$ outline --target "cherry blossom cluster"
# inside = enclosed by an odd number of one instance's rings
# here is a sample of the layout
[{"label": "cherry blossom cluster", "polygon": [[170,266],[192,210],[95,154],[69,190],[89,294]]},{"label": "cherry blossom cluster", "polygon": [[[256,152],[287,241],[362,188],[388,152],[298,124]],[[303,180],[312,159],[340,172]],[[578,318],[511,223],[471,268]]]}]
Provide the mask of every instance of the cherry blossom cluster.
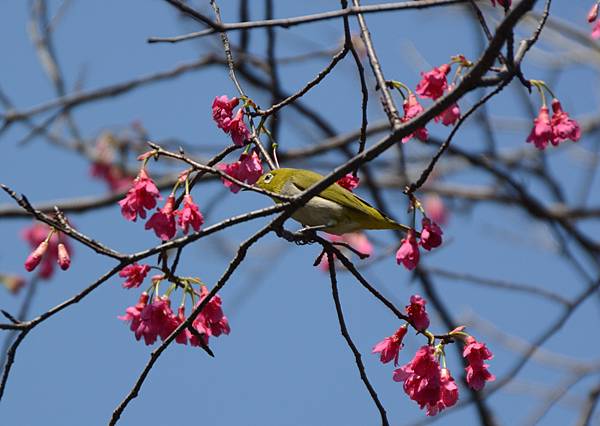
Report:
[{"label": "cherry blossom cluster", "polygon": [[212,106],[212,116],[218,127],[230,135],[235,145],[242,146],[250,139],[250,133],[243,119],[244,117],[244,112],[243,108],[239,108],[234,116],[233,110],[239,103],[239,99],[235,97],[230,99],[225,95],[215,97]]},{"label": "cherry blossom cluster", "polygon": [[[464,56],[459,55],[452,58],[450,62],[436,67],[429,71],[421,73],[421,79],[415,89],[415,93],[402,83],[395,81],[391,82],[392,87],[396,88],[404,98],[403,105],[404,116],[401,119],[402,122],[408,122],[423,113],[424,108],[418,100],[416,95],[423,99],[437,100],[446,93],[454,89],[456,79],[460,77],[463,70],[473,65]],[[458,103],[454,103],[439,115],[434,118],[435,123],[440,122],[445,126],[450,126],[455,124],[460,119],[461,113]],[[403,144],[407,142],[414,137],[422,141],[428,140],[429,134],[425,126],[416,130],[402,139]],[[448,82],[448,76],[454,64],[458,65],[455,75],[451,83]]]},{"label": "cherry blossom cluster", "polygon": [[419,246],[428,251],[441,245],[443,232],[439,225],[425,215],[422,220],[422,228],[417,241],[417,236],[414,229],[410,229],[407,233],[406,237],[402,239],[401,244],[396,253],[396,259],[397,263],[402,265],[409,270],[415,269],[419,262],[420,258]]},{"label": "cherry blossom cluster", "polygon": [[[263,168],[261,159],[256,149],[248,149],[248,152],[243,153],[237,161],[229,164],[223,163],[218,165],[217,167],[231,177],[251,185],[257,182],[260,177],[263,173]],[[232,193],[237,193],[241,188],[239,185],[225,178],[221,178],[223,183]]]},{"label": "cherry blossom cluster", "polygon": [[[535,80],[530,80],[531,84],[538,89],[542,102],[538,115],[534,120],[534,125],[526,141],[534,144],[536,148],[543,150],[550,144],[557,146],[561,143],[569,139],[574,142],[578,141],[581,135],[580,127],[577,121],[571,118],[567,113],[563,111],[560,101],[555,97],[548,87],[543,81]],[[545,89],[554,97],[551,104],[553,114],[550,118],[549,110],[547,106],[544,91]]]},{"label": "cherry blossom cluster", "polygon": [[[187,235],[191,226],[197,233],[204,222],[202,214],[189,192],[188,173],[183,173],[165,202],[164,206],[156,211],[145,224],[145,229],[152,229],[158,238],[164,241],[169,240],[175,236],[177,225]],[[141,158],[144,162],[139,173],[125,197],[119,203],[123,217],[128,220],[135,222],[138,216],[145,220],[146,210],[153,209],[157,204],[157,199],[162,199],[160,193],[153,180],[149,177],[145,166],[148,155],[144,154]],[[185,182],[185,192],[183,198],[183,205],[180,210],[175,210],[176,199],[175,194],[178,186]]]},{"label": "cherry blossom cluster", "polygon": [[[240,146],[244,146],[250,139],[250,133],[246,125],[243,120],[244,112],[243,108],[239,108],[234,117],[233,110],[240,102],[236,97],[229,99],[227,95],[216,96],[213,102],[212,109],[212,116],[218,127],[230,134],[235,145]],[[258,180],[263,173],[263,168],[261,159],[257,150],[248,145],[237,161],[230,163],[222,163],[217,166],[220,170],[233,178],[252,186]],[[223,183],[232,193],[239,193],[241,186],[225,178],[221,178]]]},{"label": "cherry blossom cluster", "polygon": [[591,36],[594,39],[600,39],[600,20],[598,20],[599,9],[600,7],[600,2],[596,0],[590,10],[587,16],[588,23],[594,24],[592,29]]},{"label": "cherry blossom cluster", "polygon": [[413,295],[410,299],[410,304],[405,307],[406,316],[409,322],[399,327],[392,335],[385,338],[373,347],[372,352],[378,354],[382,363],[388,363],[394,360],[394,366],[398,367],[399,352],[404,347],[403,340],[408,330],[409,325],[428,338],[428,344],[419,348],[410,362],[394,370],[392,379],[397,382],[402,382],[405,393],[423,409],[425,408],[427,416],[433,416],[445,409],[456,404],[459,398],[459,392],[458,387],[446,365],[445,352],[445,345],[456,340],[460,341],[464,344],[463,355],[468,365],[465,369],[467,385],[476,390],[481,390],[486,382],[495,380],[495,376],[488,371],[489,365],[484,362],[494,357],[484,343],[477,342],[473,337],[464,332],[464,327],[459,327],[442,337],[439,344],[435,345],[436,337],[427,330],[430,322],[425,306],[426,302],[420,295]]},{"label": "cherry blossom cluster", "polygon": [[[142,292],[136,305],[127,308],[124,315],[117,318],[130,323],[130,330],[134,332],[135,337],[139,342],[143,337],[145,345],[153,345],[159,336],[163,341],[179,326],[187,319],[185,312],[185,301],[189,297],[195,310],[206,298],[209,292],[206,286],[200,285],[199,291],[193,288],[192,284],[200,284],[199,280],[190,278],[177,280],[175,284],[171,285],[165,294],[159,295],[159,287],[164,278],[163,273],[152,277],[152,284],[150,290]],[[218,337],[222,334],[229,334],[230,330],[229,322],[222,309],[222,301],[220,295],[215,295],[203,308],[193,321],[191,325],[196,334],[188,329],[183,330],[176,336],[175,341],[180,344],[195,346],[208,346],[210,336]],[[122,269],[118,275],[126,279],[123,285],[124,289],[140,287],[151,267],[134,263]],[[182,287],[184,292],[184,298],[176,313],[172,310],[170,296],[175,289]]]},{"label": "cherry blossom cluster", "polygon": [[28,256],[24,264],[26,270],[30,272],[34,270],[41,264],[38,276],[43,279],[49,279],[53,274],[56,263],[63,270],[67,270],[70,266],[71,262],[70,255],[70,248],[69,244],[61,233],[45,224],[36,223],[24,230],[22,236],[29,244],[32,250]]}]

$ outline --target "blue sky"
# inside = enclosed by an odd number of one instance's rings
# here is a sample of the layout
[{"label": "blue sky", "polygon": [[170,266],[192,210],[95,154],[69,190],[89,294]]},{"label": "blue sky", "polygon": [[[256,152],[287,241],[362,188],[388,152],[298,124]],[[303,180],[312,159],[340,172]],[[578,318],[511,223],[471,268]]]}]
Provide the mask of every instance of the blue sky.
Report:
[{"label": "blue sky", "polygon": [[[358,376],[352,355],[339,333],[328,277],[312,265],[319,249],[290,245],[270,235],[252,249],[246,261],[223,291],[224,309],[231,322],[232,334],[213,340],[214,360],[195,348],[172,346],[164,353],[120,422],[124,425],[189,423],[263,425],[377,424],[377,412]],[[21,346],[0,409],[3,424],[25,426],[42,424],[79,425],[106,424],[114,408],[131,387],[153,349],[135,341],[127,326],[115,318],[138,299],[138,291],[121,289],[121,278],[112,278],[89,297],[32,330]],[[84,88],[95,88],[166,69],[193,60],[219,42],[216,38],[177,44],[146,44],[147,37],[176,35],[199,28],[180,17],[163,1],[72,2],[58,28],[54,42],[70,91],[80,78]],[[424,265],[539,286],[570,298],[585,288],[573,269],[552,251],[557,247],[546,225],[513,208],[484,203],[474,208],[453,211],[442,249],[423,257]],[[172,137],[204,147],[209,154],[218,152],[229,142],[210,119],[210,105],[215,95],[236,93],[223,68],[212,67],[74,110],[85,138],[94,138],[107,128],[119,132],[135,121],[141,122],[155,141]],[[457,7],[441,13],[411,12],[367,16],[386,76],[415,86],[420,72],[460,52],[475,59],[474,30]],[[89,177],[89,162],[75,154],[56,148],[39,138],[18,145],[27,129],[16,124],[0,139],[3,151],[0,180],[35,202],[106,193],[105,185]],[[370,378],[389,413],[392,424],[411,424],[425,416],[391,378],[393,367],[380,364],[369,349],[399,326],[395,318],[345,273],[339,275],[341,297],[350,333],[361,351]],[[481,318],[502,331],[528,341],[541,333],[561,312],[557,306],[538,298],[436,277],[436,288],[456,318]],[[55,97],[54,91],[41,68],[27,35],[27,2],[1,2],[0,7],[0,48],[6,59],[0,68],[0,86],[22,110]],[[349,57],[317,88],[306,95],[304,101],[324,114],[338,132],[355,130],[360,124],[360,90],[353,62]],[[215,283],[239,244],[267,221],[259,219],[190,245],[182,258],[180,273]],[[552,389],[562,379],[558,368],[530,361],[512,385],[490,398],[491,407],[505,425],[523,422],[541,400],[525,386]],[[77,293],[114,265],[75,243],[72,269],[40,285],[30,313],[35,316]],[[79,230],[118,250],[131,253],[158,243],[141,225],[123,221],[116,205],[93,213],[70,217]],[[593,360],[600,350],[598,339],[590,339],[589,330],[598,319],[598,298],[591,298],[544,347],[579,360]],[[554,86],[566,109],[576,115],[592,114],[597,106],[597,74],[589,66],[570,66]],[[343,34],[340,21],[328,21],[287,30],[279,29],[278,53],[287,56],[337,45]],[[516,129],[496,129],[501,150],[524,148],[530,118],[520,102],[515,82],[488,105],[493,117],[518,120]],[[404,306],[411,294],[423,292],[416,280],[390,257],[363,271],[370,281],[399,306]],[[215,197],[225,198],[206,216],[207,224],[271,203],[255,193],[228,194],[217,182],[197,188],[192,194],[204,210]],[[585,173],[579,160],[595,151],[595,136],[586,136],[580,143],[549,157],[549,165],[565,187],[568,201],[576,202],[578,185]],[[30,220],[0,220],[0,272],[21,272],[28,248],[18,235]],[[280,143],[283,148],[307,146],[324,138],[319,130],[302,122],[294,111],[285,111]],[[300,87],[326,65],[326,59],[282,67],[282,78],[287,92]],[[477,327],[472,332],[487,342],[496,355],[491,368],[499,377],[511,368],[517,355]],[[276,2],[276,16],[290,16],[336,9],[337,1],[306,5],[301,2]],[[585,27],[586,5],[556,2],[552,9],[556,16]],[[558,425],[574,423],[575,416],[568,403],[555,406],[539,424]],[[482,133],[475,124],[462,129],[454,143],[473,151],[481,146]],[[470,408],[452,410],[438,424],[475,424],[475,410]],[[469,185],[490,184],[490,177],[472,170],[452,176],[448,182]],[[407,207],[400,190],[390,190],[384,196],[395,217],[402,218]],[[529,78],[551,78],[541,62],[527,61],[523,69]],[[0,293],[0,307],[15,313],[23,297]],[[410,335],[400,356],[405,364],[423,341]],[[389,234],[372,232],[379,253],[395,242]],[[521,179],[540,200],[550,199],[545,188],[538,182]],[[253,53],[264,54],[264,30],[252,32]],[[572,400],[583,397],[598,375],[575,385]],[[225,21],[236,21],[236,2],[221,2]],[[374,93],[369,107],[370,123],[384,118]],[[545,38],[531,58],[564,46]],[[246,82],[245,91],[264,107],[270,101]],[[251,1],[253,19],[263,18],[263,6]],[[458,377],[461,367],[452,352],[448,364]],[[583,227],[592,235],[598,235],[598,224],[588,220]],[[445,333],[440,320],[432,314],[432,329]],[[498,11],[483,8],[492,23],[499,19]],[[443,137],[448,130],[432,124],[431,133]],[[598,191],[592,191],[590,205],[598,205]],[[408,152],[429,152],[413,143]],[[339,165],[341,157],[327,156],[328,161]],[[470,95],[463,103],[471,105],[477,95]],[[50,1],[53,12],[59,1]],[[0,203],[11,203],[5,195]]]}]

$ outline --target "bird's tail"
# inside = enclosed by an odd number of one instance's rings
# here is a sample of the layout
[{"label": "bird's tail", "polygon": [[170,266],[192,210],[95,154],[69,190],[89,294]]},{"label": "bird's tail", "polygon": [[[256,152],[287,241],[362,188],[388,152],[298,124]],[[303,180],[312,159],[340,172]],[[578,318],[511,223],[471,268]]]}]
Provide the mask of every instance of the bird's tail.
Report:
[{"label": "bird's tail", "polygon": [[401,224],[387,217],[384,217],[384,220],[379,221],[371,228],[369,229],[386,229],[399,230],[406,233],[407,232],[411,229],[408,225]]}]

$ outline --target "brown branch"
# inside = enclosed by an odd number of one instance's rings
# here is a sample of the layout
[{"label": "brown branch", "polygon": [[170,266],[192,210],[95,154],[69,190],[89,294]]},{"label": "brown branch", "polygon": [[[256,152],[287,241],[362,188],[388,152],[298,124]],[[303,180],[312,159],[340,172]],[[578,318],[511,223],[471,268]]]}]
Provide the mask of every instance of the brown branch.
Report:
[{"label": "brown branch", "polygon": [[397,10],[422,9],[445,6],[463,3],[469,0],[418,0],[414,1],[409,1],[371,5],[358,7],[350,7],[339,10],[289,18],[266,20],[261,20],[226,24],[213,22],[215,28],[208,29],[180,36],[167,38],[153,37],[148,39],[148,43],[154,43],[163,42],[174,43],[201,37],[220,32],[225,32],[239,30],[245,30],[253,28],[274,27],[288,28],[297,25],[348,16],[363,14],[384,12]]},{"label": "brown branch", "polygon": [[356,346],[349,335],[345,321],[341,304],[339,297],[335,268],[334,256],[331,252],[327,252],[332,293],[341,333],[354,356],[356,365],[359,371],[360,376],[379,412],[381,419],[382,425],[389,425],[385,408],[382,404],[375,390],[368,379],[362,359],[361,355]]}]

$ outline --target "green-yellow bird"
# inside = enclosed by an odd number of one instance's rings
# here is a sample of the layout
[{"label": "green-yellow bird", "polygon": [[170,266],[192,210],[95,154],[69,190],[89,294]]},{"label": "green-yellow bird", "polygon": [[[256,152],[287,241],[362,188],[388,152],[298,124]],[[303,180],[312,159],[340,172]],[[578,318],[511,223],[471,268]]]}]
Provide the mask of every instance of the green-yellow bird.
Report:
[{"label": "green-yellow bird", "polygon": [[[374,207],[336,183],[334,183],[293,213],[291,217],[309,229],[322,230],[328,233],[338,235],[368,229],[397,229],[407,232],[410,228],[396,222]],[[323,179],[323,176],[312,171],[302,169],[280,168],[268,172],[262,175],[255,185],[262,189],[286,196],[296,196],[319,181]],[[282,201],[274,198],[275,203]]]}]

